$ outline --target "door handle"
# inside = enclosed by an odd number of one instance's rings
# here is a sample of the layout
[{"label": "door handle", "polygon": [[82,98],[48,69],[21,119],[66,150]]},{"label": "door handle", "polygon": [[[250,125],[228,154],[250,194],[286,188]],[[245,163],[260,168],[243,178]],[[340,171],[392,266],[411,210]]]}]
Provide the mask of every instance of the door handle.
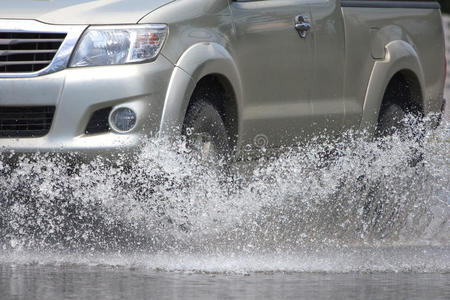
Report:
[{"label": "door handle", "polygon": [[301,15],[300,15],[295,18],[295,27],[301,38],[306,38],[308,34],[312,27],[308,18],[308,17]]}]

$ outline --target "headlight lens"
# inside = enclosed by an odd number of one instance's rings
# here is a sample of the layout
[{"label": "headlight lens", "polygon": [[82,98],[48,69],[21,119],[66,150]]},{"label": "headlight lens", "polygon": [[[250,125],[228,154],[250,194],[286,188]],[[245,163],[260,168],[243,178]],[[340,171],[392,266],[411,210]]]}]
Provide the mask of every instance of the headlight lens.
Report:
[{"label": "headlight lens", "polygon": [[81,38],[70,63],[70,67],[98,66],[134,63],[152,61],[158,56],[167,35],[168,30],[166,25],[136,25],[114,26],[93,26],[88,28]]}]

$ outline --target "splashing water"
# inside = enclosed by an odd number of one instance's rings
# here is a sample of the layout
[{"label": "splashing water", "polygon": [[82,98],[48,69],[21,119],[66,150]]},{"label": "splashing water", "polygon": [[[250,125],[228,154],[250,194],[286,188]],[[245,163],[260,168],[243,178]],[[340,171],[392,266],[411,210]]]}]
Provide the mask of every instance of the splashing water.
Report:
[{"label": "splashing water", "polygon": [[[126,156],[117,156],[113,165],[105,158],[99,157],[88,163],[71,164],[72,157],[44,154],[21,157],[13,169],[7,162],[10,155],[3,153],[0,160],[0,256],[0,262],[22,262],[132,265],[141,264],[155,269],[224,272],[265,271],[325,271],[344,272],[357,270],[378,271],[450,271],[449,218],[450,193],[449,124],[445,124],[427,134],[423,145],[397,135],[373,143],[360,134],[347,133],[340,141],[321,142],[315,141],[283,152],[275,157],[263,158],[253,164],[250,172],[223,172],[200,161],[187,150],[181,141],[173,143],[155,139],[149,141],[130,166]],[[423,153],[423,160],[413,165],[410,159],[419,153]]]}]

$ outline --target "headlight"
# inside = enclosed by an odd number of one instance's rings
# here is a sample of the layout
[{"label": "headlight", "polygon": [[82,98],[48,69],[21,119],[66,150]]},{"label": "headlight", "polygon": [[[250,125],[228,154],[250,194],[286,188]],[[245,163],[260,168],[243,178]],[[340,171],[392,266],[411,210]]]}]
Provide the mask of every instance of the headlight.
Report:
[{"label": "headlight", "polygon": [[110,65],[114,65],[152,61],[158,56],[167,35],[168,30],[166,25],[123,25],[119,26],[93,26],[88,28],[81,38],[71,60],[70,67],[99,66]]}]

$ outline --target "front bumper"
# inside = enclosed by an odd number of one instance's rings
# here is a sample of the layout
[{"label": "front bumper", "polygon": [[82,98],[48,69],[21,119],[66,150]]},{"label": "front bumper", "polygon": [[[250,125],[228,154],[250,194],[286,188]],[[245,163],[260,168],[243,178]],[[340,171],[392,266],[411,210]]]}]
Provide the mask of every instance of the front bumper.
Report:
[{"label": "front bumper", "polygon": [[[0,152],[6,151],[19,153],[42,152],[81,152],[95,155],[110,152],[132,151],[139,148],[146,137],[153,135],[158,132],[168,84],[174,67],[164,56],[160,55],[157,60],[151,63],[114,66],[77,68],[71,68],[47,75],[33,78],[0,78],[0,106],[55,106],[56,108],[50,131],[46,136],[37,138],[0,138]],[[86,127],[93,113],[101,108],[113,107],[126,106],[135,110],[138,120],[134,130],[126,134],[122,134],[111,132],[90,135],[85,133]]]}]

